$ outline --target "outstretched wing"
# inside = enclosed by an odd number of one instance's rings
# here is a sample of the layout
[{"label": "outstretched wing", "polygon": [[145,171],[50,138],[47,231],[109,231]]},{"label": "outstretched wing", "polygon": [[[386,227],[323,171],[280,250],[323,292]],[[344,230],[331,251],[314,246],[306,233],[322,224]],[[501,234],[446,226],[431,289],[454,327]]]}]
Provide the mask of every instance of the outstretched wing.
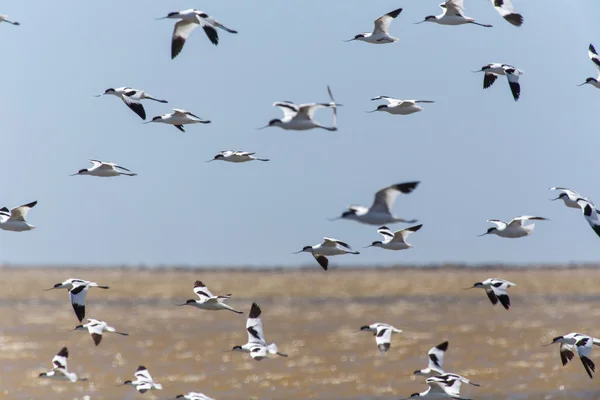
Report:
[{"label": "outstretched wing", "polygon": [[200,299],[200,300],[204,302],[210,299],[215,297],[201,281],[197,280],[194,285],[194,289],[193,289],[196,294]]},{"label": "outstretched wing", "polygon": [[34,207],[37,203],[37,201],[35,201],[30,203],[11,209],[10,214],[10,218],[8,219],[15,221],[25,221],[26,216],[30,209]]},{"label": "outstretched wing", "polygon": [[372,97],[371,101],[380,100],[386,100],[390,105],[392,104],[401,103],[402,101],[402,100],[394,98],[387,96],[377,96],[373,98]]},{"label": "outstretched wing", "polygon": [[53,369],[60,369],[67,370],[68,349],[64,347],[52,358]]},{"label": "outstretched wing", "polygon": [[374,22],[374,34],[388,34],[389,27],[391,22],[402,12],[402,8],[399,8],[390,12],[378,18]]},{"label": "outstretched wing", "polygon": [[523,19],[522,15],[514,12],[514,8],[512,4],[512,0],[491,0],[494,7],[499,14],[508,22],[515,26],[521,26],[523,22]]},{"label": "outstretched wing", "polygon": [[152,382],[152,378],[148,370],[143,366],[139,366],[134,375],[139,381],[151,383]]},{"label": "outstretched wing", "polygon": [[500,220],[491,219],[486,221],[489,223],[495,224],[498,228],[498,229],[502,229],[506,228],[507,224],[504,222]]},{"label": "outstretched wing", "polygon": [[85,299],[89,288],[88,284],[74,284],[72,289],[69,292],[70,300],[75,313],[79,321],[81,322],[85,316]]},{"label": "outstretched wing", "polygon": [[596,66],[599,70],[600,68],[600,57],[592,44],[590,44],[588,50],[588,55],[591,60]]},{"label": "outstretched wing", "polygon": [[376,338],[376,342],[379,349],[381,353],[387,352],[391,346],[391,339],[392,331],[391,327],[386,325],[382,324],[377,327]]},{"label": "outstretched wing", "polygon": [[520,216],[515,218],[511,220],[508,226],[512,227],[521,226],[523,225],[523,223],[529,220],[547,220],[547,218],[542,217],[530,216],[524,215],[526,216]]},{"label": "outstretched wing", "polygon": [[181,20],[175,24],[173,33],[172,38],[171,55],[172,59],[176,57],[181,51],[185,43],[191,32],[199,26],[199,24],[191,21]]},{"label": "outstretched wing", "polygon": [[378,233],[382,235],[384,239],[383,243],[386,244],[394,240],[395,236],[394,232],[389,229],[389,228],[385,226],[381,226],[377,231]]},{"label": "outstretched wing", "polygon": [[448,348],[449,343],[450,342],[446,341],[430,349],[428,353],[429,363],[428,368],[439,373],[444,373],[443,366],[444,355]]},{"label": "outstretched wing", "polygon": [[409,194],[417,187],[420,182],[418,180],[413,182],[409,182],[391,185],[376,192],[374,200],[371,206],[371,211],[377,212],[381,212],[390,213],[391,208],[397,198],[401,194]]},{"label": "outstretched wing", "polygon": [[267,345],[265,340],[262,321],[260,317],[261,313],[261,308],[255,303],[253,303],[250,312],[249,316],[247,320],[246,327],[248,334],[248,343],[255,343],[263,345]]},{"label": "outstretched wing", "polygon": [[422,225],[423,224],[421,224],[401,230],[397,231],[394,236],[394,241],[401,242],[405,242],[406,239],[411,233],[416,232],[421,229]]},{"label": "outstretched wing", "polygon": [[299,106],[293,103],[289,102],[277,102],[273,103],[273,107],[278,107],[283,113],[284,114],[284,118],[292,118],[297,114],[299,110]]}]

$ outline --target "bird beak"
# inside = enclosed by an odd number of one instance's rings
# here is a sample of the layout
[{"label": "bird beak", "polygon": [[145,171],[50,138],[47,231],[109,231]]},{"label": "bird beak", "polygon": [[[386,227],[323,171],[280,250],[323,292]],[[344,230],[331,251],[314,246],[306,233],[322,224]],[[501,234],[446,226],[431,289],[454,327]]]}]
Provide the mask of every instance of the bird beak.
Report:
[{"label": "bird beak", "polygon": [[256,129],[256,130],[260,130],[270,127],[270,125],[265,125],[265,126],[257,128]]},{"label": "bird beak", "polygon": [[486,233],[479,235],[477,235],[477,237],[481,237],[487,235],[488,233],[487,231]]},{"label": "bird beak", "polygon": [[550,343],[541,345],[544,347],[549,346],[555,343],[553,342]]},{"label": "bird beak", "polygon": [[216,159],[213,159],[205,161],[206,162],[211,162],[215,160]]},{"label": "bird beak", "polygon": [[350,42],[355,40],[357,39],[353,38],[349,40],[344,40],[344,42]]},{"label": "bird beak", "polygon": [[421,21],[413,24],[420,24],[426,21],[425,20]]},{"label": "bird beak", "polygon": [[371,245],[367,246],[362,248],[365,248],[374,247],[372,246],[374,245]]},{"label": "bird beak", "polygon": [[146,124],[154,122],[153,120],[149,120],[151,121],[141,122],[144,124]]},{"label": "bird beak", "polygon": [[463,288],[463,290],[467,290],[475,288],[475,286],[471,286],[473,287]]},{"label": "bird beak", "polygon": [[484,71],[482,70],[475,70],[477,71],[472,71],[470,72],[476,73]]},{"label": "bird beak", "polygon": [[45,291],[49,291],[57,288],[53,287],[51,288],[43,290]]},{"label": "bird beak", "polygon": [[376,108],[375,110],[369,111],[365,111],[365,113],[372,113],[378,111]]},{"label": "bird beak", "polygon": [[99,95],[95,95],[92,97],[101,97],[105,94],[101,94]]},{"label": "bird beak", "polygon": [[155,20],[160,20],[169,18],[166,16],[164,17],[155,18]]},{"label": "bird beak", "polygon": [[291,254],[298,254],[304,251],[302,250],[298,251]]},{"label": "bird beak", "polygon": [[178,306],[184,306],[188,304],[186,303],[182,304],[175,304]]},{"label": "bird beak", "polygon": [[75,176],[80,174],[78,173],[74,173],[76,174],[71,174],[68,176]]},{"label": "bird beak", "polygon": [[578,86],[582,86],[586,84],[588,82],[585,82],[579,85],[575,85]]},{"label": "bird beak", "polygon": [[342,217],[336,217],[328,219],[330,221],[334,221],[342,219]]},{"label": "bird beak", "polygon": [[552,199],[548,199],[551,201],[559,200],[561,198],[559,197]]}]

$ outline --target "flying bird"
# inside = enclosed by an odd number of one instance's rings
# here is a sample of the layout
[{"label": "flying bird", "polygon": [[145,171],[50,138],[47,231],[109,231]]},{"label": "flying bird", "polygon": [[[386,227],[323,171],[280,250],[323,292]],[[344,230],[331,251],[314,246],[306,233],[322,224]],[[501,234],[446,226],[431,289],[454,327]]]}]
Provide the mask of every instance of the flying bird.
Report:
[{"label": "flying bird", "polygon": [[595,372],[595,363],[589,358],[592,350],[593,345],[600,346],[600,340],[584,334],[576,333],[570,333],[566,335],[555,337],[546,347],[555,343],[560,343],[560,347],[559,349],[562,365],[565,366],[568,362],[574,358],[574,351],[576,351],[589,377],[593,378],[592,372]]},{"label": "flying bird", "polygon": [[154,117],[151,121],[145,123],[162,123],[169,124],[174,126],[182,132],[185,132],[183,125],[200,123],[205,124],[211,123],[211,121],[202,119],[194,114],[185,110],[181,109],[173,109],[173,113],[166,114],[159,116]]},{"label": "flying bird", "polygon": [[385,226],[380,227],[377,231],[379,233],[384,237],[384,241],[375,241],[367,247],[379,247],[384,249],[393,250],[401,250],[408,249],[414,247],[410,244],[406,243],[406,239],[408,235],[421,229],[422,224],[400,230],[394,232]]},{"label": "flying bird", "polygon": [[277,355],[287,357],[287,354],[279,352],[276,344],[274,343],[267,345],[264,334],[263,325],[261,318],[261,308],[255,303],[253,303],[246,323],[246,328],[248,335],[248,343],[242,345],[234,346],[231,351],[236,351],[250,353],[251,357],[256,360],[259,361],[271,355]]},{"label": "flying bird", "polygon": [[422,107],[417,104],[424,103],[434,103],[434,101],[424,100],[401,100],[386,96],[378,96],[371,99],[372,101],[379,100],[386,100],[389,104],[384,104],[378,105],[376,109],[366,112],[371,113],[381,111],[396,115],[407,115],[422,111],[424,107]]},{"label": "flying bird", "polygon": [[196,392],[190,392],[186,394],[181,394],[177,395],[174,399],[195,400],[214,400],[214,399],[207,396],[202,393]]},{"label": "flying bird", "polygon": [[452,25],[473,24],[485,27],[492,27],[492,25],[479,23],[472,18],[464,16],[464,0],[446,0],[445,2],[440,4],[439,7],[443,9],[443,13],[437,16],[430,15],[425,17],[425,19],[417,24],[424,22],[431,22],[443,25]]},{"label": "flying bird", "polygon": [[88,160],[93,164],[92,167],[85,169],[81,169],[76,173],[71,176],[80,175],[87,175],[99,177],[111,177],[123,175],[128,176],[136,176],[137,174],[132,172],[126,168],[113,163],[96,160]]},{"label": "flying bird", "polygon": [[597,78],[589,77],[587,78],[585,82],[577,86],[582,86],[586,84],[589,84],[597,88],[600,88],[600,57],[597,52],[593,44],[590,44],[588,48],[588,55],[590,59],[595,65],[599,70],[599,74]]},{"label": "flying bird", "polygon": [[513,283],[502,279],[493,278],[489,278],[481,282],[476,282],[472,287],[467,289],[477,288],[481,288],[485,290],[488,297],[492,304],[496,305],[499,301],[506,310],[509,310],[510,306],[510,299],[507,293],[507,289],[517,285]]},{"label": "flying bird", "polygon": [[350,206],[347,211],[343,212],[339,217],[332,220],[344,219],[354,220],[363,223],[373,225],[383,225],[397,222],[412,223],[418,222],[415,220],[408,220],[398,217],[393,216],[391,212],[391,208],[397,198],[400,194],[410,194],[418,185],[420,181],[409,182],[396,184],[383,188],[376,192],[374,200],[370,207],[358,206]]},{"label": "flying bird", "polygon": [[136,377],[136,381],[126,380],[122,385],[129,385],[134,386],[137,391],[142,394],[150,390],[161,390],[163,389],[162,385],[154,382],[149,372],[146,367],[140,365],[136,371],[134,376]]},{"label": "flying bird", "polygon": [[155,98],[144,91],[127,87],[122,87],[118,88],[107,88],[104,93],[94,97],[100,97],[106,95],[112,95],[119,98],[134,112],[145,121],[146,117],[145,110],[140,100],[147,99],[162,103],[168,103],[166,100],[162,100]]},{"label": "flying bird", "polygon": [[559,196],[553,199],[550,199],[551,201],[562,200],[566,207],[570,208],[581,209],[581,208],[577,201],[580,199],[584,200],[590,204],[594,207],[592,202],[589,198],[581,196],[578,192],[567,188],[559,187],[553,187],[548,190],[560,191]]},{"label": "flying bird", "polygon": [[389,28],[392,21],[403,11],[401,7],[378,18],[374,22],[374,28],[372,33],[363,33],[355,35],[355,37],[345,42],[355,41],[354,40],[362,41],[373,44],[383,44],[397,42],[399,39],[391,36],[389,33]]},{"label": "flying bird", "polygon": [[528,225],[524,225],[525,222],[529,220],[540,220],[544,221],[549,219],[543,217],[527,216],[520,216],[513,219],[508,223],[499,220],[491,219],[486,221],[497,226],[488,228],[487,232],[477,236],[482,236],[492,234],[505,238],[519,238],[531,235],[534,230],[535,224]]},{"label": "flying bird", "polygon": [[328,269],[329,262],[326,256],[330,256],[346,254],[360,254],[359,252],[353,251],[349,245],[336,239],[324,237],[322,243],[310,246],[304,246],[302,250],[298,251],[292,254],[297,254],[303,252],[310,252],[324,270]]},{"label": "flying bird", "polygon": [[[53,368],[51,371],[39,374],[39,378],[45,378],[57,380],[67,380],[73,383],[78,380],[77,374],[68,371],[67,365],[67,361],[69,354],[67,347],[63,347],[52,359]],[[81,380],[88,380],[86,379],[78,379]]]},{"label": "flying bird", "polygon": [[165,19],[180,19],[175,25],[172,37],[171,52],[171,59],[174,59],[182,50],[186,41],[191,33],[198,27],[202,27],[209,40],[216,46],[219,42],[219,36],[216,28],[222,29],[230,33],[237,34],[238,32],[223,25],[204,12],[194,9],[187,9],[187,10],[176,12],[171,12],[166,16],[161,18],[157,18],[158,20]]},{"label": "flying bird", "polygon": [[[258,129],[262,129],[270,127],[279,127],[285,130],[296,130],[301,131],[315,128],[319,128],[331,131],[337,131],[337,108],[343,104],[337,104],[328,85],[328,92],[331,102],[329,103],[310,103],[298,105],[287,101],[273,103],[273,107],[278,107],[284,114],[283,118],[270,120],[268,124]],[[313,119],[315,111],[321,108],[329,108],[333,109],[333,127],[326,127]]]},{"label": "flying bird", "polygon": [[109,326],[106,322],[94,319],[87,318],[88,323],[76,326],[73,330],[87,330],[91,336],[96,346],[98,346],[102,340],[102,332],[110,332],[125,336],[130,335],[127,333],[119,332],[113,327]]},{"label": "flying bird", "polygon": [[579,205],[586,220],[590,226],[599,237],[600,235],[600,222],[599,213],[591,201],[581,198],[577,200],[577,204]]},{"label": "flying bird", "polygon": [[253,156],[257,153],[252,152],[236,151],[229,150],[225,151],[222,151],[215,155],[213,159],[206,161],[211,162],[217,160],[231,162],[235,163],[239,163],[256,160],[265,162],[270,160],[269,159],[259,158]]},{"label": "flying bird", "polygon": [[61,283],[57,283],[51,288],[45,290],[49,290],[65,288],[69,291],[69,295],[72,306],[77,317],[80,322],[85,318],[85,300],[89,287],[97,287],[103,289],[108,289],[110,287],[98,285],[98,283],[79,279],[71,278]]},{"label": "flying bird", "polygon": [[519,100],[521,90],[519,80],[519,76],[524,74],[524,72],[508,64],[496,63],[491,63],[486,65],[485,65],[479,70],[472,72],[484,72],[483,88],[486,89],[493,85],[499,75],[503,75],[506,76],[512,94],[515,101]]},{"label": "flying bird", "polygon": [[35,229],[36,227],[28,223],[25,219],[28,213],[37,203],[37,201],[32,202],[9,210],[7,207],[0,208],[0,229],[8,231],[19,232],[27,231]]},{"label": "flying bird", "polygon": [[89,281],[81,279],[75,278],[69,278],[63,282],[55,284],[52,288],[44,289],[47,291],[57,289],[64,289],[71,290],[75,285],[79,285],[81,284],[86,285],[90,287],[97,287],[103,289],[109,289],[109,286],[100,285],[96,282]]},{"label": "flying bird", "polygon": [[512,4],[512,0],[491,0],[492,3],[497,12],[508,22],[513,25],[518,27],[522,25],[523,21],[523,17],[521,14],[514,12],[514,8]]},{"label": "flying bird", "polygon": [[463,382],[457,374],[444,374],[438,376],[427,378],[426,383],[430,386],[427,390],[421,393],[414,393],[408,398],[410,399],[414,398],[437,399],[443,399],[447,398],[461,400],[471,400],[460,397],[460,388]]},{"label": "flying bird", "polygon": [[187,302],[179,305],[182,306],[189,305],[200,309],[213,311],[228,310],[240,314],[244,313],[235,309],[224,303],[225,300],[230,298],[232,294],[214,296],[200,280],[195,281],[193,290],[199,298],[199,300],[190,299],[186,301]]},{"label": "flying bird", "polygon": [[13,21],[8,20],[9,15],[1,15],[0,13],[0,23],[4,22],[17,26],[21,25],[20,24],[19,22]]},{"label": "flying bird", "polygon": [[391,345],[391,337],[393,332],[400,333],[403,331],[388,324],[382,323],[374,323],[370,325],[361,326],[360,331],[364,331],[373,332],[376,339],[376,343],[381,354],[386,353],[390,349]]},{"label": "flying bird", "polygon": [[429,360],[428,367],[424,369],[414,371],[414,375],[426,376],[430,377],[444,374],[443,365],[444,357],[449,345],[448,340],[436,346],[431,348],[428,352],[428,358]]}]

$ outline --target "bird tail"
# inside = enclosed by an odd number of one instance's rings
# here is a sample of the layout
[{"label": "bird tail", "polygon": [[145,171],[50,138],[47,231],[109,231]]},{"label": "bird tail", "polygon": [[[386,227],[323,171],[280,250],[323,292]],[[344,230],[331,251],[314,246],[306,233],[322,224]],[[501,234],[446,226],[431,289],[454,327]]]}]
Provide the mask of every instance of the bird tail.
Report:
[{"label": "bird tail", "polygon": [[267,346],[267,350],[269,353],[274,355],[278,353],[278,348],[276,344],[274,343],[271,344]]},{"label": "bird tail", "polygon": [[270,161],[270,159],[256,158],[256,160],[261,161],[265,161],[263,162]]},{"label": "bird tail", "polygon": [[164,387],[160,384],[156,383],[157,384],[154,384],[155,389],[158,390],[162,390],[163,388]]}]

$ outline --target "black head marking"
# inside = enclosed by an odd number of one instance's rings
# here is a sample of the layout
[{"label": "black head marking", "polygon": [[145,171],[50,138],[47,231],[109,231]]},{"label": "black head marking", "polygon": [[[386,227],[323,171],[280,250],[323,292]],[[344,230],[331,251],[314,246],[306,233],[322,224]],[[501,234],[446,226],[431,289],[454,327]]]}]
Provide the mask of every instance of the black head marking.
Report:
[{"label": "black head marking", "polygon": [[496,230],[498,230],[498,228],[496,227],[490,227],[489,229],[488,227],[487,233],[490,233]]},{"label": "black head marking", "polygon": [[195,303],[195,300],[193,299],[189,299],[186,301],[186,305],[187,304]]},{"label": "black head marking", "polygon": [[342,213],[341,218],[343,218],[354,215],[356,214],[356,210],[352,209],[350,209]]},{"label": "black head marking", "polygon": [[180,14],[177,12],[170,12],[166,15],[169,17]]},{"label": "black head marking", "polygon": [[355,35],[354,39],[364,38],[365,36],[365,34],[361,34],[363,33]]},{"label": "black head marking", "polygon": [[386,104],[382,104],[377,106],[377,110],[382,110],[388,108],[388,105]]},{"label": "black head marking", "polygon": [[161,116],[155,116],[157,117],[153,117],[152,121],[156,121],[161,119]]},{"label": "black head marking", "polygon": [[235,345],[232,349],[232,351],[237,350],[242,350],[242,346],[237,345],[236,347]]},{"label": "black head marking", "polygon": [[80,169],[78,172],[78,174],[83,173],[89,170],[85,169]]},{"label": "black head marking", "polygon": [[114,93],[115,91],[115,89],[113,88],[109,88],[105,90],[104,94]]},{"label": "black head marking", "polygon": [[124,381],[124,384],[130,384],[133,382],[131,380],[128,380]]},{"label": "black head marking", "polygon": [[380,245],[384,244],[380,241],[374,241],[373,243],[372,241],[372,246]]},{"label": "black head marking", "polygon": [[224,158],[224,155],[223,154],[219,154],[215,156],[214,159]]},{"label": "black head marking", "polygon": [[370,327],[368,326],[362,326],[360,329],[361,331],[366,330],[370,330]]},{"label": "black head marking", "polygon": [[271,120],[270,120],[268,125],[271,126],[275,125],[276,124],[281,123],[283,122],[279,119],[273,119]]},{"label": "black head marking", "polygon": [[304,251],[312,249],[312,246],[304,246],[302,250]]}]

